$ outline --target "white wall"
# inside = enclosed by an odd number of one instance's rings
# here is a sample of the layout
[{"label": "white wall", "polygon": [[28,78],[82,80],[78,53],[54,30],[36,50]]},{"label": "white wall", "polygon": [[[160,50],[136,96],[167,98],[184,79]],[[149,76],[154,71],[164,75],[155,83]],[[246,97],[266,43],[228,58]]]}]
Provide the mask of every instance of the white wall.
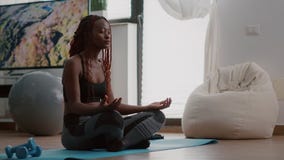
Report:
[{"label": "white wall", "polygon": [[136,24],[128,23],[121,23],[117,24],[113,24],[112,27],[113,46],[112,63],[112,76],[111,74],[113,93],[115,97],[122,97],[122,102],[130,104],[137,105],[137,28]]},{"label": "white wall", "polygon": [[[221,36],[220,40],[221,45],[220,49],[219,60],[220,66],[223,66],[250,61],[254,61],[269,73],[273,81],[280,81],[280,84],[276,86],[280,91],[284,92],[284,40],[284,8],[284,0],[218,0],[219,11],[220,15],[220,26]],[[279,103],[280,107],[280,112],[278,120],[278,124],[284,124],[284,100],[283,95],[280,95]],[[254,26],[259,27],[259,35],[247,35],[246,30],[246,26]]]}]

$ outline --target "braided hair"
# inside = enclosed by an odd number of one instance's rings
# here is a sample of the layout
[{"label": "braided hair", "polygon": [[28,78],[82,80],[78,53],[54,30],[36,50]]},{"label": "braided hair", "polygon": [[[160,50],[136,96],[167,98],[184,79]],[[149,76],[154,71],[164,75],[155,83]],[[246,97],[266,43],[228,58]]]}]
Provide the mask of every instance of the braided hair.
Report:
[{"label": "braided hair", "polygon": [[[88,44],[88,43],[93,43],[89,41],[93,39],[92,37],[93,35],[89,33],[94,29],[94,26],[95,22],[101,19],[105,20],[109,25],[111,25],[110,24],[106,18],[102,16],[94,15],[88,15],[81,20],[77,29],[74,34],[73,40],[71,41],[69,53],[70,57],[77,55],[81,53],[85,50],[85,46],[89,45]],[[90,63],[91,65],[91,60],[85,59],[83,57],[84,64],[82,65],[85,65],[86,71],[87,72],[83,73],[86,78],[90,81],[92,81],[91,70]],[[112,48],[112,44],[109,49],[111,53]]]},{"label": "braided hair", "polygon": [[92,38],[90,32],[92,31],[94,27],[94,23],[98,20],[103,19],[108,23],[109,23],[107,19],[105,17],[96,15],[88,15],[81,20],[77,29],[74,34],[73,39],[71,42],[70,47],[69,53],[70,57],[81,53],[81,52],[85,50],[84,46],[85,47],[87,43],[91,43],[89,42]]}]

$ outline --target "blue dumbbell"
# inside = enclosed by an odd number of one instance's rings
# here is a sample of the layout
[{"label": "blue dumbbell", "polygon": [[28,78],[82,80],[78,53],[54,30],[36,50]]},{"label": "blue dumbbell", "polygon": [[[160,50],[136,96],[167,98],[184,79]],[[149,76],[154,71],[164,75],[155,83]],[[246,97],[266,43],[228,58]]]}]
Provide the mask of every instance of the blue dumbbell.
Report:
[{"label": "blue dumbbell", "polygon": [[29,138],[27,143],[17,146],[13,147],[10,145],[8,145],[5,149],[6,154],[8,158],[12,158],[14,153],[16,153],[16,157],[19,159],[23,159],[27,158],[28,155],[31,155],[33,157],[39,157],[41,154],[42,150],[40,146],[36,145],[36,144],[33,138]]}]

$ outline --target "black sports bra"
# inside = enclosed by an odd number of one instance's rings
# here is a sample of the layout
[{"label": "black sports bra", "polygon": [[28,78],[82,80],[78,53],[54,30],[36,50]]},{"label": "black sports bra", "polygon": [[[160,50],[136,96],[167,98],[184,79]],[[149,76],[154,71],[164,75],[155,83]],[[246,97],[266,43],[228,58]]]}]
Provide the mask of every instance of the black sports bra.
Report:
[{"label": "black sports bra", "polygon": [[[84,75],[85,75],[85,69],[83,63],[83,59],[81,55],[80,54],[82,68],[82,72],[83,74],[79,77],[80,91],[80,96],[81,102],[85,103],[94,102],[99,102],[105,97],[106,91],[106,82],[104,81],[101,83],[93,83],[87,80]],[[66,103],[67,101],[67,99],[64,92],[64,99]]]},{"label": "black sports bra", "polygon": [[80,88],[81,102],[85,103],[92,102],[99,102],[105,97],[106,91],[106,85],[105,81],[101,83],[94,83],[90,82],[83,77],[80,77]]}]

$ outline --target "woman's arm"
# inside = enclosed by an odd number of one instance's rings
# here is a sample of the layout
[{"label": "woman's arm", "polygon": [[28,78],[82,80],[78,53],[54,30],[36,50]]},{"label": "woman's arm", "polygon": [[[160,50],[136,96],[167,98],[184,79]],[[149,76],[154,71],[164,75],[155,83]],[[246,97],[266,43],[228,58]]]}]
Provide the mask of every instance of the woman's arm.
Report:
[{"label": "woman's arm", "polygon": [[153,110],[159,110],[164,109],[169,107],[172,101],[171,98],[165,98],[167,99],[158,102],[154,102],[148,105],[144,106],[131,105],[125,104],[120,104],[118,108],[117,109],[120,113],[124,115],[129,114],[141,112]]}]

